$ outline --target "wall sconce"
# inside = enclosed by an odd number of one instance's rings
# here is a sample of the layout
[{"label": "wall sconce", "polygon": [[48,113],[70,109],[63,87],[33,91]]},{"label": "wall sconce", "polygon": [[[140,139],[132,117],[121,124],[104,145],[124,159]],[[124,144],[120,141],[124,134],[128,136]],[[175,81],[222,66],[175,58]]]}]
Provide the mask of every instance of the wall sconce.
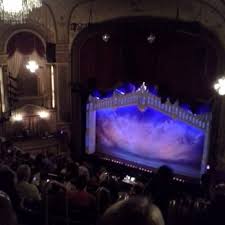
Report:
[{"label": "wall sconce", "polygon": [[19,122],[23,121],[23,115],[19,113],[17,114],[12,115],[12,121],[15,122]]},{"label": "wall sconce", "polygon": [[50,115],[48,111],[42,111],[38,112],[39,117],[43,119],[45,119],[49,118]]}]

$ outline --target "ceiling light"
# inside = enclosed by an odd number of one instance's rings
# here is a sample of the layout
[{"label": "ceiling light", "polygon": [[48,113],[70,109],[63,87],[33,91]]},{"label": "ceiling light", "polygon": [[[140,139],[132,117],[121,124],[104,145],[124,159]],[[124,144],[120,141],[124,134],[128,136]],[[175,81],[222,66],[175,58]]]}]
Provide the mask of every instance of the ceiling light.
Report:
[{"label": "ceiling light", "polygon": [[0,19],[5,23],[15,24],[16,23],[24,23],[26,20],[29,14],[33,9],[38,8],[42,6],[42,0],[0,0]]},{"label": "ceiling light", "polygon": [[110,38],[110,35],[108,34],[104,34],[102,37],[103,41],[108,42]]},{"label": "ceiling light", "polygon": [[39,66],[36,61],[32,60],[30,60],[30,62],[29,60],[26,66],[26,67],[31,73],[35,73],[36,71],[39,67]]},{"label": "ceiling light", "polygon": [[147,37],[147,41],[151,44],[155,41],[156,37],[154,34],[151,34]]}]

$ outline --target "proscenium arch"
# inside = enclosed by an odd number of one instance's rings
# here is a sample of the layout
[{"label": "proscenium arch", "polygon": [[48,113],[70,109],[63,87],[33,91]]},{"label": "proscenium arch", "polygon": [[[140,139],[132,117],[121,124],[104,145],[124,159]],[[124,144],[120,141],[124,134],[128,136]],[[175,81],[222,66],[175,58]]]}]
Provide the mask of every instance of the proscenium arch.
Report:
[{"label": "proscenium arch", "polygon": [[[195,6],[192,7],[197,8],[205,7],[214,14],[215,18],[213,21],[220,20],[222,24],[219,25],[225,25],[225,16],[222,12],[221,8],[219,4],[215,5],[208,1],[204,0],[191,0],[193,1],[189,1]],[[186,12],[184,20],[181,15],[180,21],[193,22],[195,21],[200,23],[205,27],[213,32],[219,37],[222,33],[215,27],[215,29],[209,24],[206,21],[206,25],[202,20],[201,14],[197,15],[196,14],[194,18],[190,11],[187,16]],[[73,6],[69,14],[68,27],[68,32],[70,32],[70,25],[73,21],[72,20],[73,15],[75,15],[77,10],[83,5],[88,4],[90,4],[94,1],[90,0],[82,0],[84,1],[80,1]],[[160,13],[157,14],[159,15],[153,15],[152,16],[151,11],[145,11],[144,15],[136,12],[128,15],[128,11],[126,11],[124,15],[120,15],[119,17],[136,16],[146,16],[161,17],[169,19],[172,19],[171,14],[169,17]],[[114,19],[115,17],[111,18],[107,18],[104,14],[102,15],[101,11],[98,11],[98,18],[102,18],[100,19],[102,20],[97,22],[104,22],[108,20]],[[178,0],[176,4],[174,4],[174,20],[176,16],[176,12],[179,8],[179,5],[183,6],[182,5],[182,0]],[[225,7],[225,0],[218,0],[221,5]],[[71,49],[73,41],[74,40],[69,40],[70,45],[70,49]],[[95,0],[95,4],[100,7],[98,0]],[[183,8],[179,9],[181,10],[180,14],[182,15]],[[221,45],[225,48],[225,42]],[[88,18],[89,15],[87,13],[86,17]],[[144,0],[142,4],[146,4]],[[146,3],[147,4],[151,5],[151,3]],[[200,5],[200,7],[197,6]]]},{"label": "proscenium arch", "polygon": [[[154,21],[161,21],[171,22],[171,27],[175,22],[175,25],[178,21],[174,20],[162,18],[158,18],[149,16],[148,17],[144,17],[138,16],[140,17],[130,17],[118,18],[107,21],[92,24],[88,27],[83,29],[73,40],[71,50],[71,77],[72,83],[76,84],[86,85],[82,80],[82,72],[80,66],[81,54],[82,48],[85,44],[88,41],[95,36],[103,34],[105,32],[111,32],[111,25],[114,23],[118,25],[118,23],[127,23],[135,21],[137,25],[141,20],[145,21],[145,19],[151,23],[155,24]],[[82,124],[78,121],[82,121],[82,113],[78,112],[81,111],[80,101],[79,97],[79,93],[74,92],[72,95],[72,102],[71,107],[73,118],[72,116],[73,131],[72,133],[76,134],[77,140],[72,145],[78,149],[84,149],[83,145],[82,130]],[[193,31],[193,34],[198,38],[208,43],[211,47],[215,49],[216,57],[219,58],[222,53],[219,53],[225,51],[220,47],[220,43],[216,35],[211,31],[201,24],[200,23],[196,23],[200,31],[195,34]],[[194,22],[179,21],[179,23],[186,25],[183,30],[188,36],[188,31],[192,31],[187,26],[194,23]],[[214,68],[218,69],[218,63],[216,63]],[[80,155],[79,151],[77,154]],[[216,70],[215,73],[214,74],[217,74]],[[120,28],[118,28],[118,26],[116,30]]]},{"label": "proscenium arch", "polygon": [[[139,16],[137,17],[127,17],[117,18],[97,23],[91,25],[85,28],[77,34],[73,40],[70,45],[71,59],[71,69],[72,75],[71,73],[72,82],[79,82],[80,80],[79,61],[80,63],[80,50],[85,43],[91,38],[96,35],[100,34],[103,32],[107,32],[111,29],[113,24],[122,22],[123,23],[134,21],[145,21],[145,19],[151,21],[167,21],[171,23],[176,23],[176,20],[157,17],[145,16]],[[190,34],[199,38],[208,43],[211,47],[215,49],[218,61],[217,66],[217,74],[224,72],[225,67],[224,63],[225,57],[225,50],[222,44],[216,34],[200,23],[196,22],[198,25],[201,30],[200,33],[194,34],[196,33]],[[190,24],[195,22],[179,21],[179,23]],[[186,29],[187,36],[189,31]]]}]

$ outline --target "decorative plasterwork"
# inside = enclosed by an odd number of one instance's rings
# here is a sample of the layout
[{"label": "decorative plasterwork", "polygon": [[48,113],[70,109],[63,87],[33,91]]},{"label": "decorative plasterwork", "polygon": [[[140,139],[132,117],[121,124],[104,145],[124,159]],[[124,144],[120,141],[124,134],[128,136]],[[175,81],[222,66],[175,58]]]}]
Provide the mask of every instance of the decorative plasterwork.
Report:
[{"label": "decorative plasterwork", "polygon": [[133,105],[137,105],[140,110],[144,110],[149,107],[153,108],[172,117],[185,122],[195,127],[208,131],[210,127],[211,113],[199,114],[194,114],[190,111],[184,109],[180,107],[178,102],[173,103],[175,104],[170,103],[169,98],[165,103],[161,103],[160,97],[152,94],[148,90],[147,86],[143,83],[141,87],[137,91],[133,90],[133,92],[125,94],[119,92],[115,90],[112,98],[108,98],[100,99],[96,97],[90,96],[89,98],[89,102],[87,106],[87,111],[95,111],[104,108],[117,107]]}]

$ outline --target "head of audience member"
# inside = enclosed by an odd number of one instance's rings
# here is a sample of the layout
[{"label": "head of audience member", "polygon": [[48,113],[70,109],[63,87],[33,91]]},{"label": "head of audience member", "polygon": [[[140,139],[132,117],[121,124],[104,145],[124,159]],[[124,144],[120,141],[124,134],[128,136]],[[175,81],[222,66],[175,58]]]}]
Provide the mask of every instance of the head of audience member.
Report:
[{"label": "head of audience member", "polygon": [[173,170],[169,167],[165,165],[161,166],[158,170],[156,175],[159,181],[163,182],[164,183],[170,183],[173,177]]},{"label": "head of audience member", "polygon": [[99,224],[100,225],[123,225],[127,224],[132,225],[164,225],[164,221],[161,213],[159,209],[148,200],[147,198],[134,197],[127,200],[120,201],[111,206],[104,214],[102,218],[100,219]]},{"label": "head of audience member", "polygon": [[0,225],[17,225],[17,220],[16,215],[12,206],[9,196],[4,192],[0,191]]},{"label": "head of audience member", "polygon": [[133,187],[132,185],[131,192],[130,194],[135,196],[137,195],[141,196],[139,195],[143,195],[144,191],[144,184],[140,182],[137,182]]},{"label": "head of audience member", "polygon": [[79,176],[85,176],[88,182],[90,178],[90,173],[86,165],[82,164],[84,165],[80,165],[78,169],[78,172]]},{"label": "head of audience member", "polygon": [[29,166],[25,164],[24,165],[20,165],[17,170],[17,174],[18,182],[22,182],[26,181],[24,182],[29,182],[31,174],[31,170]]},{"label": "head of audience member", "polygon": [[86,176],[82,175],[81,177],[80,175],[76,181],[75,186],[76,184],[76,188],[78,191],[82,191],[86,190],[87,184],[87,180]]},{"label": "head of audience member", "polygon": [[108,173],[108,172],[105,171],[105,172],[100,175],[99,178],[99,182],[100,186],[107,188],[108,188],[110,179],[110,177]]},{"label": "head of audience member", "polygon": [[76,163],[72,162],[71,162],[69,163],[68,164],[66,170],[66,178],[67,180],[71,180],[74,179],[78,177],[78,167]]}]

